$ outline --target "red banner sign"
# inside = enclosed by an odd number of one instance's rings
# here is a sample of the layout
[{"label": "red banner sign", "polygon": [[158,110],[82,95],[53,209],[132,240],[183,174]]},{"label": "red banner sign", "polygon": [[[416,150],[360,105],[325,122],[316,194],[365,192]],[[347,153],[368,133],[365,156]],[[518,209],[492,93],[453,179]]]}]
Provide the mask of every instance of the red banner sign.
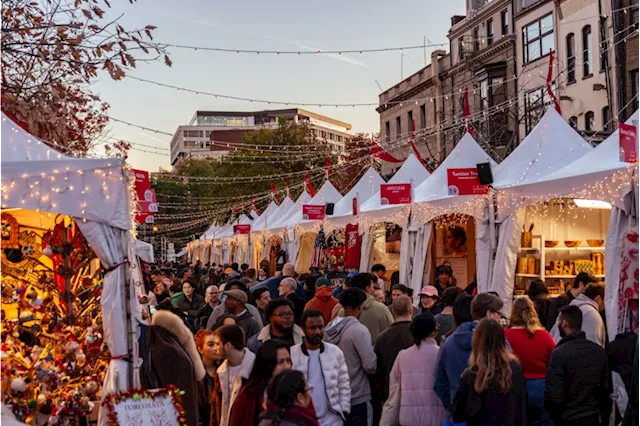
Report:
[{"label": "red banner sign", "polygon": [[404,183],[400,184],[381,184],[381,205],[404,204],[410,204],[412,200],[411,195],[411,183]]},{"label": "red banner sign", "polygon": [[347,224],[345,228],[345,267],[349,269],[359,269],[360,265],[361,251],[361,238],[358,231],[358,224]]},{"label": "red banner sign", "polygon": [[325,211],[326,205],[303,205],[303,219],[308,220],[323,220],[325,217]]},{"label": "red banner sign", "polygon": [[139,201],[154,201],[156,200],[151,198],[153,197],[150,183],[149,174],[147,171],[139,170],[133,170],[135,177],[135,190]]},{"label": "red banner sign", "polygon": [[447,176],[448,194],[453,196],[462,195],[480,195],[488,193],[488,185],[481,185],[479,178],[477,168],[456,168],[452,169],[447,169]]},{"label": "red banner sign", "polygon": [[634,163],[638,161],[637,144],[636,145],[637,137],[637,130],[636,126],[620,123],[619,127],[620,149],[620,161],[623,162]]},{"label": "red banner sign", "polygon": [[352,200],[352,214],[355,216],[359,215],[358,214],[358,201],[357,197],[354,197]]},{"label": "red banner sign", "polygon": [[249,234],[251,231],[251,225],[249,224],[237,224],[239,225],[234,225],[234,234],[236,235],[240,235]]}]

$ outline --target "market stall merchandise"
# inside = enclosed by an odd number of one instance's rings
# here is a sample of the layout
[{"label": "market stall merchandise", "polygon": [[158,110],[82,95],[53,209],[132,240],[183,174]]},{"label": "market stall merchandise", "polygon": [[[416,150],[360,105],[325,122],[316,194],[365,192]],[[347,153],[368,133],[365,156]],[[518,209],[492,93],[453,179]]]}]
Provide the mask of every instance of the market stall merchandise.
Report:
[{"label": "market stall merchandise", "polygon": [[[551,278],[551,286],[554,292],[562,292],[562,284],[566,284],[579,269],[586,268],[593,271],[607,282],[617,283],[606,287],[607,323],[611,338],[615,337],[617,301],[617,284],[619,280],[623,234],[632,228],[638,219],[634,186],[638,184],[637,165],[620,162],[618,130],[595,148],[586,147],[584,141],[568,124],[555,119],[553,113],[547,112],[537,127],[539,131],[522,145],[531,144],[539,154],[533,159],[525,157],[521,159],[528,172],[524,179],[496,188],[497,220],[500,225],[498,244],[492,282],[492,290],[497,291],[509,305],[515,280],[538,277]],[[526,259],[537,258],[525,274],[523,264],[518,273],[517,257],[519,252]],[[534,230],[522,245],[523,224],[526,232],[533,221]],[[590,243],[586,240],[604,240],[604,256],[597,256],[603,252],[599,241]],[[558,145],[556,135],[562,135],[563,144]],[[552,131],[543,131],[544,126],[556,126]],[[540,254],[532,255],[536,246]],[[637,120],[637,111],[630,120]],[[576,259],[581,266],[576,267]]]},{"label": "market stall merchandise", "polygon": [[[275,239],[272,241],[277,241],[281,243],[281,250],[287,255],[287,261],[295,264],[298,248],[292,230],[290,231],[284,226],[292,217],[298,213],[301,215],[303,205],[308,204],[312,198],[305,190],[298,198],[294,204],[282,215],[280,219],[272,223],[271,225],[267,224],[265,235],[268,238],[275,235],[279,237],[279,240]],[[269,247],[269,253],[274,251]]]},{"label": "market stall merchandise", "polygon": [[438,168],[420,185],[414,190],[415,200],[409,229],[417,231],[413,244],[408,247],[409,255],[412,259],[404,273],[416,293],[427,283],[434,282],[434,267],[444,263],[449,264],[454,271],[458,286],[464,288],[471,282],[477,271],[478,286],[488,280],[488,272],[491,261],[491,232],[488,216],[489,195],[488,188],[481,186],[476,174],[474,179],[469,179],[476,188],[478,194],[466,194],[462,191],[452,192],[449,188],[449,174],[451,170],[458,170],[469,174],[470,178],[474,177],[471,173],[477,170],[477,164],[488,162],[492,168],[497,167],[495,163],[470,134],[466,133]]},{"label": "market stall merchandise", "polygon": [[[400,241],[400,245],[406,247],[410,246],[408,225],[409,221],[410,204],[383,204],[380,189],[361,206],[358,218],[359,231],[362,236],[360,271],[368,271],[370,266],[375,263],[382,263],[386,265],[388,271],[400,270],[401,280],[406,277],[402,274],[407,270],[409,262],[408,250],[394,250],[391,243],[388,250],[386,240]],[[423,164],[411,153],[400,168],[388,182],[388,184],[411,184],[414,193],[416,188],[431,175]]]},{"label": "market stall merchandise", "polygon": [[[132,234],[132,198],[129,184],[132,180],[121,159],[82,159],[69,157],[55,151],[17,125],[3,114],[1,150],[3,233],[14,246],[3,251],[3,268],[11,267],[17,280],[25,283],[16,288],[8,283],[13,290],[10,300],[21,307],[19,317],[7,319],[3,326],[3,379],[8,380],[12,398],[19,399],[43,384],[46,377],[59,382],[61,399],[35,396],[34,401],[18,404],[19,411],[28,417],[33,407],[48,401],[52,404],[49,424],[63,421],[63,416],[72,416],[87,407],[87,395],[96,396],[102,381],[102,396],[140,386],[137,368],[124,359],[137,356],[137,348],[132,343],[137,333],[136,321],[144,321],[138,298],[144,291],[137,262],[135,241]],[[67,375],[78,370],[85,371],[91,348],[101,340],[97,330],[71,320],[86,321],[89,317],[75,311],[80,308],[98,310],[93,319],[98,327],[102,324],[104,342],[110,355],[105,360],[104,380],[81,380],[85,387],[92,383],[90,389],[83,389],[77,381]],[[33,340],[20,341],[21,329],[22,307],[32,312],[40,327],[60,323],[52,319],[48,324],[43,324],[37,309],[55,316],[56,310],[66,316],[68,326],[52,337],[39,335],[43,331],[29,330],[35,337],[49,339],[50,347],[35,349]],[[88,246],[105,270],[94,287],[95,277],[87,278]],[[54,289],[52,282],[59,286],[56,276],[65,278],[63,295],[47,297],[42,288]],[[51,259],[52,265],[62,256],[62,267],[56,265],[53,273],[47,272],[43,256]],[[34,373],[39,365],[42,378],[38,381],[27,381],[18,376]],[[99,289],[99,305],[87,305],[97,289]],[[32,219],[25,218],[25,226],[16,217],[27,211]],[[22,357],[24,365],[4,370]],[[67,366],[56,364],[59,355],[66,359]],[[36,240],[25,244],[20,244],[20,237]],[[23,269],[29,262],[37,266]],[[100,424],[106,422],[101,411]],[[81,328],[87,335],[79,333]],[[44,245],[36,245],[44,240]]]}]

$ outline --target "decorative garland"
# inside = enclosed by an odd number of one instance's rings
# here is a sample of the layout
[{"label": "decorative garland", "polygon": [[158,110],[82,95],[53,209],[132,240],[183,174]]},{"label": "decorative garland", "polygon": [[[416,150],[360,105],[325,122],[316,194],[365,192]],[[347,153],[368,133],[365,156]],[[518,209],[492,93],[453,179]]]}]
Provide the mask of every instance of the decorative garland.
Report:
[{"label": "decorative garland", "polygon": [[187,426],[187,418],[182,403],[182,396],[186,393],[173,385],[168,385],[166,387],[152,390],[148,389],[134,389],[122,392],[111,394],[105,397],[103,404],[107,409],[107,426],[119,426],[118,417],[115,408],[115,404],[131,399],[135,401],[139,401],[143,399],[153,399],[171,396],[173,406],[175,407],[178,417],[178,423],[174,426]]}]

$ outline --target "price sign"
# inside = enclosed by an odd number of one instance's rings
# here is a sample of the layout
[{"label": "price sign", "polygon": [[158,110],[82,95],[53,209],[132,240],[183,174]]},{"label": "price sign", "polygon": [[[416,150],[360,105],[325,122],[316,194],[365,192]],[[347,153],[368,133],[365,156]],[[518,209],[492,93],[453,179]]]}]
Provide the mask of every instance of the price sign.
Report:
[{"label": "price sign", "polygon": [[251,231],[251,225],[249,224],[241,224],[237,225],[234,225],[234,234],[239,235],[249,234]]}]

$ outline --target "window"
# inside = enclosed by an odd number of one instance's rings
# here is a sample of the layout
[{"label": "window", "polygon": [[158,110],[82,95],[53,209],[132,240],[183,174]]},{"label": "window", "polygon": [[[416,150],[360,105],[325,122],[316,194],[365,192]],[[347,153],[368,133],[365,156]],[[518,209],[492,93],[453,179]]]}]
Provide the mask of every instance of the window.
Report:
[{"label": "window", "polygon": [[413,112],[411,111],[409,111],[407,115],[407,121],[408,119],[407,126],[408,126],[407,129],[409,132],[412,131],[413,127]]},{"label": "window", "polygon": [[508,33],[509,26],[508,23],[508,11],[504,9],[501,13],[501,35],[505,37]]},{"label": "window", "polygon": [[458,57],[460,60],[463,59],[464,53],[463,55],[464,49],[464,38],[462,37],[461,36],[458,40]]},{"label": "window", "polygon": [[338,135],[336,135],[336,141],[341,143],[342,141],[342,136]]},{"label": "window", "polygon": [[607,132],[611,131],[611,122],[610,124],[611,118],[610,110],[609,106],[606,106],[602,108],[602,126],[603,131]]},{"label": "window", "polygon": [[205,130],[205,136],[206,138],[210,138],[212,132],[211,130],[207,130],[206,132]]},{"label": "window", "polygon": [[485,79],[480,82],[480,88],[481,106],[481,110],[484,111],[488,109],[490,101],[489,96],[489,83],[488,79]]},{"label": "window", "polygon": [[635,25],[637,29],[638,27],[639,19],[639,15],[638,0],[631,0],[630,3],[629,9],[630,17],[630,25]]},{"label": "window", "polygon": [[575,72],[575,37],[573,33],[567,34],[566,41],[567,63],[567,73],[568,83],[576,83]]},{"label": "window", "polygon": [[187,149],[199,149],[203,148],[203,143],[199,141],[184,141],[184,148]]},{"label": "window", "polygon": [[321,131],[321,138],[326,139],[327,135],[327,132],[323,131]]},{"label": "window", "polygon": [[[545,86],[541,86],[541,87],[525,93],[524,99],[525,113],[525,129],[527,134],[531,131],[543,114],[546,106],[552,105],[553,101]],[[555,92],[555,83],[552,83],[551,90]]]},{"label": "window", "polygon": [[329,138],[330,140],[334,140],[335,139],[335,135],[333,133],[329,133]]},{"label": "window", "polygon": [[573,129],[577,130],[578,128],[578,120],[576,116],[573,116],[569,118],[569,124]]},{"label": "window", "polygon": [[203,137],[203,133],[202,131],[194,130],[184,130],[183,132],[183,136],[186,137]]},{"label": "window", "polygon": [[582,28],[583,57],[583,79],[592,76],[593,72],[592,55],[591,27],[588,25]]},{"label": "window", "polygon": [[420,106],[420,125],[422,129],[426,128],[427,125],[426,120],[426,104],[422,104],[424,105]]},{"label": "window", "polygon": [[[600,72],[604,72],[607,68],[608,58],[608,52],[606,36],[603,37],[601,33],[601,35],[599,45],[600,68]],[[599,31],[602,33],[602,30]]]},{"label": "window", "polygon": [[390,142],[391,135],[390,134],[391,132],[390,127],[390,123],[388,120],[385,124],[385,140],[386,142]]},{"label": "window", "polygon": [[639,82],[639,71],[640,70],[637,69],[630,71],[631,91],[631,101],[632,99],[631,106],[632,106],[631,111],[636,111],[639,106],[639,102],[638,98],[639,88],[638,86]]},{"label": "window", "polygon": [[399,116],[397,117],[396,118],[396,139],[400,139],[402,131],[401,128],[401,117]]},{"label": "window", "polygon": [[487,32],[487,45],[491,45],[493,42],[494,31],[493,30],[493,19],[489,19],[486,24]]},{"label": "window", "polygon": [[554,44],[554,38],[553,18],[551,13],[540,19],[531,23],[523,28],[523,44],[524,62],[525,64],[547,55],[553,50]]},{"label": "window", "polygon": [[474,51],[476,51],[476,52],[480,50],[480,46],[479,31],[478,27],[475,27],[473,30],[473,41]]},{"label": "window", "polygon": [[588,131],[588,130],[592,130],[596,127],[595,124],[595,118],[593,114],[593,111],[587,111],[584,115],[584,129]]}]

